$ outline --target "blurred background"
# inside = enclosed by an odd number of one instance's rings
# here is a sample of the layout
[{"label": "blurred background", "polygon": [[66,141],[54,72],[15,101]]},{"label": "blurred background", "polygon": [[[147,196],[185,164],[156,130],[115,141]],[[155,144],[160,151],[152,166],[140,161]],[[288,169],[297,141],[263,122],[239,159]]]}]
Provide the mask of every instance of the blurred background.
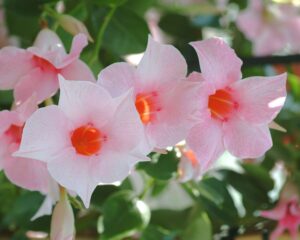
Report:
[{"label": "blurred background", "polygon": [[[26,48],[31,46],[40,29],[47,26],[56,32],[69,50],[73,32],[60,21],[56,14],[64,13],[72,16],[84,24],[93,40],[84,51],[81,57],[92,69],[96,77],[102,68],[119,61],[125,61],[137,65],[146,47],[148,35],[152,35],[154,39],[162,43],[170,43],[176,46],[186,58],[190,71],[200,71],[197,56],[189,42],[216,36],[224,38],[232,47],[243,61],[243,77],[259,75],[264,76],[274,75],[283,72],[288,71],[288,96],[284,108],[275,121],[287,132],[272,130],[274,146],[262,159],[237,159],[226,153],[220,158],[214,168],[203,176],[200,181],[193,181],[191,176],[184,176],[180,164],[183,157],[179,149],[169,149],[168,154],[153,154],[151,163],[140,163],[134,173],[119,186],[99,186],[93,194],[90,210],[84,209],[78,199],[70,198],[76,217],[77,239],[128,239],[157,240],[268,239],[269,233],[276,227],[276,222],[260,217],[259,211],[274,208],[287,181],[297,196],[300,185],[300,11],[300,1],[295,0],[127,0],[0,0],[0,47],[11,45]],[[6,178],[3,172],[0,172],[0,240],[9,239],[47,239],[51,217],[45,216],[32,221],[30,220],[40,206],[44,198],[41,194],[24,190],[12,185]],[[0,91],[0,110],[10,109],[13,101],[11,91]],[[96,46],[97,38],[104,36],[100,46]]]}]

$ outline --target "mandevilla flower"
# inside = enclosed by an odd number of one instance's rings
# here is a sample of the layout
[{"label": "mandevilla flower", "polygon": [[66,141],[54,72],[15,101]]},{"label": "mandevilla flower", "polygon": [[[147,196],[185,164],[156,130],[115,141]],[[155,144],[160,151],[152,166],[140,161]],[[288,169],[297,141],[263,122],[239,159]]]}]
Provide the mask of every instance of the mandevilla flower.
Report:
[{"label": "mandevilla flower", "polygon": [[261,216],[267,218],[277,221],[278,221],[278,224],[276,228],[272,233],[270,237],[270,240],[274,240],[278,239],[281,234],[286,230],[288,230],[291,236],[292,240],[296,240],[299,239],[298,236],[298,230],[300,223],[300,209],[299,200],[296,194],[295,196],[289,199],[290,200],[284,199],[280,200],[274,209],[266,211],[261,211]]},{"label": "mandevilla flower", "polygon": [[115,63],[101,71],[98,78],[98,83],[103,86],[115,97],[119,96],[130,89],[134,89],[134,100],[136,109],[140,117],[141,122],[143,123],[146,140],[140,145],[140,149],[144,149],[150,151],[154,148],[162,149],[174,145],[185,138],[191,126],[191,119],[196,103],[191,100],[198,87],[195,83],[186,81],[187,66],[185,60],[178,50],[170,45],[159,44],[149,37],[147,48],[143,57],[137,68],[132,66],[127,63]]},{"label": "mandevilla flower", "polygon": [[187,139],[188,146],[195,152],[197,157],[202,165],[202,169],[206,170],[226,149],[233,155],[240,158],[256,158],[262,156],[272,145],[272,141],[268,125],[276,117],[283,105],[286,95],[286,74],[270,77],[251,77],[241,80],[241,67],[242,63],[231,48],[223,41],[217,38],[191,43],[198,55],[202,73],[193,73],[188,77],[192,81],[198,81],[202,86],[198,93],[198,98],[193,101],[198,101],[198,122],[191,130]]},{"label": "mandevilla flower", "polygon": [[5,110],[0,112],[0,170],[3,170],[8,179],[13,183],[23,188],[34,191],[38,191],[47,196],[46,199],[38,211],[33,218],[34,219],[46,214],[51,214],[52,210],[52,206],[58,199],[58,185],[51,177],[48,172],[46,164],[37,160],[31,159],[30,158],[16,157],[12,156],[19,148],[22,136],[22,134],[25,122],[37,108],[37,101],[34,95],[22,104],[16,107],[16,109],[12,111]]},{"label": "mandevilla flower", "polygon": [[59,87],[58,78],[58,73],[68,79],[83,79],[91,81],[95,80],[93,75],[88,66],[79,59],[80,52],[87,44],[87,37],[83,34],[79,34],[74,38],[71,49],[70,54],[66,53],[61,41],[55,33],[48,29],[43,29],[38,35],[33,46],[26,50],[13,47],[6,47],[0,50],[0,90],[7,90],[14,89],[14,96],[17,103],[24,101],[35,93],[39,103],[55,94]]},{"label": "mandevilla flower", "polygon": [[130,91],[117,98],[113,99],[107,91],[101,87],[93,83],[86,81],[66,81],[60,75],[60,98],[58,107],[54,105],[38,109],[28,120],[25,125],[21,145],[19,150],[15,155],[36,159],[45,162],[52,177],[62,186],[77,193],[88,208],[92,192],[98,184],[112,184],[116,182],[121,181],[127,176],[136,162],[144,160],[149,160],[143,155],[138,155],[132,151],[142,138],[142,126],[131,97],[132,93]]},{"label": "mandevilla flower", "polygon": [[266,4],[261,0],[251,0],[248,8],[240,13],[237,20],[237,26],[253,44],[253,51],[255,55],[266,55],[278,52],[288,46],[294,52],[299,52],[300,46],[299,42],[300,34],[300,17],[298,8],[290,4],[272,4],[270,3]]},{"label": "mandevilla flower", "polygon": [[201,177],[202,176],[201,165],[199,161],[197,159],[195,153],[191,150],[184,147],[178,147],[180,151],[181,155],[181,156],[178,168],[179,181],[182,182],[186,182],[192,180],[198,181]]}]

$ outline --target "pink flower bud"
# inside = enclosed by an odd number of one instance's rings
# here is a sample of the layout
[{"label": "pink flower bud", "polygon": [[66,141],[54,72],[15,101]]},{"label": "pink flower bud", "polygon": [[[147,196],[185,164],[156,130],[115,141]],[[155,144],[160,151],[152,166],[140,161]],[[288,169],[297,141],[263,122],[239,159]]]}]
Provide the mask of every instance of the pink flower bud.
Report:
[{"label": "pink flower bud", "polygon": [[59,16],[58,21],[62,28],[66,31],[75,36],[76,35],[80,33],[84,33],[91,43],[93,40],[85,25],[80,21],[72,16],[64,14],[63,14]]},{"label": "pink flower bud", "polygon": [[50,239],[53,240],[73,240],[75,235],[74,218],[74,214],[66,193],[65,190],[62,190],[62,195],[60,200],[56,206],[55,206],[52,218],[51,227]]}]

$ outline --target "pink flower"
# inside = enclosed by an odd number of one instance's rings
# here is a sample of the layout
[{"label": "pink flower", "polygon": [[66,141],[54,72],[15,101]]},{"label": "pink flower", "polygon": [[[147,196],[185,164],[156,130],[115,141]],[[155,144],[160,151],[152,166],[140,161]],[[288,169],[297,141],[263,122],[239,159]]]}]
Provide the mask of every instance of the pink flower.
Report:
[{"label": "pink flower", "polygon": [[233,155],[240,158],[256,158],[262,156],[272,145],[272,141],[268,125],[276,117],[283,105],[286,95],[286,74],[270,77],[250,77],[241,81],[241,67],[242,63],[231,48],[220,39],[214,38],[212,39],[191,43],[198,55],[202,73],[192,73],[189,77],[189,81],[196,81],[200,82],[201,86],[198,96],[194,101],[198,102],[198,122],[191,130],[187,139],[188,146],[194,151],[202,166],[205,171],[226,149]]},{"label": "pink flower", "polygon": [[300,207],[297,195],[289,200],[280,200],[275,208],[271,210],[267,211],[261,211],[261,216],[267,218],[274,220],[279,222],[278,223],[276,228],[272,233],[270,239],[270,240],[274,240],[278,239],[281,234],[286,230],[288,230],[293,240],[297,240],[298,238],[298,230],[300,223]]},{"label": "pink flower", "polygon": [[61,41],[55,33],[48,29],[43,29],[38,35],[33,46],[26,50],[13,47],[6,47],[0,50],[0,73],[1,77],[0,82],[0,90],[7,90],[14,89],[14,95],[16,103],[23,102],[27,99],[34,93],[36,94],[38,102],[40,102],[50,97],[56,93],[59,87],[58,78],[58,73],[69,79],[94,81],[94,77],[88,66],[79,59],[80,52],[87,44],[87,40],[84,34],[79,34],[74,38],[71,49],[70,54],[66,53]]},{"label": "pink flower", "polygon": [[185,147],[179,147],[181,154],[180,162],[178,167],[179,181],[182,182],[186,182],[192,180],[198,181],[201,177],[202,174],[200,162],[198,160],[195,154],[192,150],[184,148]]},{"label": "pink flower", "polygon": [[251,0],[248,8],[240,13],[237,20],[237,26],[253,44],[253,51],[255,55],[266,55],[278,52],[288,46],[290,47],[293,52],[299,52],[300,46],[299,40],[300,36],[300,19],[298,11],[295,6],[286,4],[264,4],[262,0]]},{"label": "pink flower", "polygon": [[100,72],[98,79],[98,83],[103,86],[115,97],[119,96],[130,89],[134,90],[134,98],[136,109],[140,116],[140,119],[143,124],[146,141],[140,144],[140,148],[150,151],[154,148],[164,149],[168,146],[172,146],[185,138],[190,127],[191,123],[191,116],[196,105],[190,100],[196,92],[197,84],[191,82],[185,81],[187,70],[187,66],[185,60],[178,50],[170,45],[159,44],[149,37],[147,48],[143,57],[137,68],[125,63],[115,63]]},{"label": "pink flower", "polygon": [[106,90],[99,86],[87,81],[67,81],[60,77],[60,95],[59,106],[51,106],[39,109],[30,117],[25,126],[20,149],[15,155],[36,159],[46,163],[51,176],[62,186],[77,193],[81,198],[86,206],[88,207],[90,200],[91,194],[98,184],[112,184],[118,181],[122,181],[129,173],[136,162],[146,159],[145,155],[139,155],[132,152],[134,148],[140,141],[142,137],[142,126],[132,100],[131,91],[117,98],[113,99]]},{"label": "pink flower", "polygon": [[12,154],[19,149],[24,125],[25,122],[37,108],[37,103],[35,97],[32,97],[12,111],[5,110],[0,112],[0,169],[3,169],[8,179],[15,184],[24,188],[35,191],[39,191],[45,194],[48,193],[50,178],[47,169],[46,164],[36,160],[17,157],[13,157]]}]

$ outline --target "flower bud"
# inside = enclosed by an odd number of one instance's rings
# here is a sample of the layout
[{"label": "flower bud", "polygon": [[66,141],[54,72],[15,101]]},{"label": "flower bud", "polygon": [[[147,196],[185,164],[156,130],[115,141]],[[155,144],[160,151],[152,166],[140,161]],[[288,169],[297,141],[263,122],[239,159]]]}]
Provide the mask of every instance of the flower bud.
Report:
[{"label": "flower bud", "polygon": [[50,239],[53,240],[73,240],[75,235],[74,218],[74,216],[73,211],[67,196],[66,192],[63,192],[60,200],[54,209],[51,224],[51,228]]},{"label": "flower bud", "polygon": [[62,28],[66,31],[73,35],[77,35],[79,33],[84,33],[91,43],[93,40],[86,27],[82,22],[72,16],[64,14],[62,14],[58,17],[58,21]]}]

